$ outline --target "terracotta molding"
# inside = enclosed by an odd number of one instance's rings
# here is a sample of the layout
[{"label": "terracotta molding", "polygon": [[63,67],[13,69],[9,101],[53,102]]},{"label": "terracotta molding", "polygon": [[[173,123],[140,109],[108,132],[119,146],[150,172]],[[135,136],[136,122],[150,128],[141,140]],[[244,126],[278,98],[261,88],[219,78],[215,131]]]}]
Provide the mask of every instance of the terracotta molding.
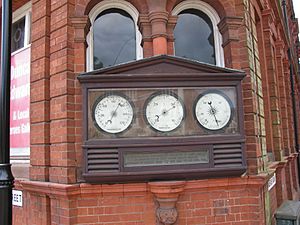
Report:
[{"label": "terracotta molding", "polygon": [[153,39],[159,37],[167,37],[167,28],[166,24],[167,24],[169,12],[152,12],[150,13],[149,14],[149,20],[152,26],[152,32],[151,36]]},{"label": "terracotta molding", "polygon": [[138,21],[138,26],[142,34],[142,41],[145,42],[151,42],[152,40],[151,36],[152,32],[151,28],[151,24],[149,20],[149,16],[145,14],[140,14]]},{"label": "terracotta molding", "polygon": [[229,42],[234,41],[239,41],[239,34],[238,30],[241,25],[242,27],[243,21],[243,17],[225,17],[219,22],[218,26],[219,30],[223,37],[223,46],[226,46]]},{"label": "terracotta molding", "polygon": [[174,29],[176,25],[178,17],[177,15],[175,16],[171,16],[168,18],[167,29],[168,40],[170,41],[174,41]]},{"label": "terracotta molding", "polygon": [[59,197],[63,197],[67,196],[68,197],[78,195],[80,194],[79,184],[69,185],[54,183],[47,182],[27,181],[19,181],[20,185],[22,189],[30,192],[34,192],[42,194],[58,196]]},{"label": "terracotta molding", "polygon": [[[55,183],[34,181],[24,180],[16,180],[15,184],[15,188],[37,193],[58,196],[66,196],[83,195],[81,196],[90,195],[100,195],[114,193],[137,193],[135,192],[145,193],[150,192],[148,191],[159,193],[158,191],[160,183],[167,183],[171,184],[173,181],[167,182],[159,182],[128,184],[110,184],[112,185],[104,184],[90,184],[84,183],[80,184],[68,185]],[[254,186],[260,187],[264,185],[267,181],[269,176],[268,174],[261,174],[257,176],[249,176],[234,178],[206,179],[202,180],[182,181],[183,183],[176,183],[176,188],[165,190],[160,192],[161,195],[165,194],[169,195],[173,192],[175,193],[179,192],[183,190],[181,185],[184,183],[184,190],[201,189],[219,189],[224,188],[228,189],[232,188]],[[286,162],[282,162],[281,166],[286,164]],[[277,168],[275,165],[271,168]],[[296,154],[294,157],[298,156]]]},{"label": "terracotta molding", "polygon": [[70,19],[75,31],[74,36],[74,40],[75,42],[79,42],[81,43],[86,41],[86,37],[87,31],[90,26],[89,20],[87,15],[82,17],[74,17],[70,18]]},{"label": "terracotta molding", "polygon": [[158,208],[156,210],[156,216],[159,222],[164,225],[169,225],[173,224],[177,221],[178,213],[176,208],[176,204],[178,200],[179,195],[184,191],[184,188],[186,184],[186,181],[170,181],[168,182],[152,182],[148,183],[148,184],[150,188],[150,192],[153,193],[158,204]]},{"label": "terracotta molding", "polygon": [[276,168],[281,169],[283,168],[287,165],[288,161],[288,160],[283,160],[278,163],[278,167]]},{"label": "terracotta molding", "polygon": [[262,19],[263,29],[264,31],[269,29],[271,30],[271,34],[275,36],[276,39],[278,35],[277,33],[276,26],[275,27],[276,18],[274,12],[270,9],[266,9],[262,11]]}]

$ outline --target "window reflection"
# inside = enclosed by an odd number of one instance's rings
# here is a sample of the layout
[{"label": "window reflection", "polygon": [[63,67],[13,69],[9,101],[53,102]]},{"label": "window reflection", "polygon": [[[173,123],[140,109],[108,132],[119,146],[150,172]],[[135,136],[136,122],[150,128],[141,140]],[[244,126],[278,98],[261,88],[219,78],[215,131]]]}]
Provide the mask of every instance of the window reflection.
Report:
[{"label": "window reflection", "polygon": [[94,69],[102,68],[129,61],[136,59],[136,44],[135,27],[133,19],[131,18],[129,14],[122,10],[116,9],[110,9],[102,12],[96,19],[94,23],[94,43],[93,47],[94,53]]},{"label": "window reflection", "polygon": [[175,55],[178,56],[192,59],[211,64],[216,64],[215,55],[214,36],[212,23],[210,19],[207,15],[200,11],[195,9],[189,9],[181,12],[178,16],[178,20],[176,26],[174,30],[175,42]]},{"label": "window reflection", "polygon": [[17,51],[17,50],[22,48],[24,47],[25,29],[25,17],[24,17],[12,24],[12,31],[11,48],[11,52]]}]

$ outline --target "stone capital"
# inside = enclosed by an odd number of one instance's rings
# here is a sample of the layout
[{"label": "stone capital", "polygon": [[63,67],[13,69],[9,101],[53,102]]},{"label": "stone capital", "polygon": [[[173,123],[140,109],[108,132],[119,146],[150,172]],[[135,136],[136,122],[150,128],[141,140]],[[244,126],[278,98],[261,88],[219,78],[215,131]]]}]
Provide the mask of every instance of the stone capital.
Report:
[{"label": "stone capital", "polygon": [[74,38],[75,42],[85,42],[86,40],[86,36],[88,29],[90,26],[90,22],[87,15],[82,17],[74,17],[70,18],[72,24],[74,28],[74,33],[75,31]]},{"label": "stone capital", "polygon": [[243,18],[241,17],[225,17],[219,22],[218,26],[219,30],[223,37],[223,45],[228,45],[226,44],[232,41],[239,41],[239,34],[238,30],[239,28],[243,23]]}]

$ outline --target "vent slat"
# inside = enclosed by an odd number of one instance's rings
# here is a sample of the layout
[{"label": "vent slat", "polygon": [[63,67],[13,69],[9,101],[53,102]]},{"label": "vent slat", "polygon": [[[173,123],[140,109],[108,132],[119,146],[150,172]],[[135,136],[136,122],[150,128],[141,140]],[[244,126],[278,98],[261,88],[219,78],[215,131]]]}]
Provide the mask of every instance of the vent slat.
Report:
[{"label": "vent slat", "polygon": [[215,160],[215,164],[219,164],[234,163],[239,163],[243,161],[240,159],[217,159],[219,160]]},{"label": "vent slat", "polygon": [[226,159],[237,158],[241,158],[242,156],[242,154],[224,154],[220,155],[215,155],[214,158],[215,160],[220,159]]},{"label": "vent slat", "polygon": [[214,154],[228,154],[237,153],[241,153],[241,149],[223,149],[221,150],[214,150]]},{"label": "vent slat", "polygon": [[88,152],[88,154],[100,154],[109,153],[113,153],[117,154],[118,152],[117,150],[113,149],[89,149]]},{"label": "vent slat", "polygon": [[91,169],[118,169],[118,165],[106,165],[100,164],[102,165],[97,164],[99,165],[88,165],[88,168]]},{"label": "vent slat", "polygon": [[220,145],[214,145],[213,150],[214,148],[214,153],[213,155],[214,159],[214,163],[215,167],[239,167],[243,165],[242,145],[240,144],[222,144]]},{"label": "vent slat", "polygon": [[242,163],[234,163],[230,164],[218,164],[214,166],[217,167],[223,167],[221,168],[226,167],[238,167],[242,166]]},{"label": "vent slat", "polygon": [[214,145],[214,149],[241,149],[241,144],[224,144],[222,145]]},{"label": "vent slat", "polygon": [[110,163],[114,164],[118,164],[118,159],[92,159],[94,160],[89,160],[88,164],[112,164]]},{"label": "vent slat", "polygon": [[88,155],[88,159],[97,159],[101,158],[105,159],[112,158],[118,158],[118,155],[116,154],[95,154],[91,155]]},{"label": "vent slat", "polygon": [[89,172],[98,173],[102,173],[119,172],[119,161],[118,150],[116,149],[88,149],[87,152],[87,169]]}]

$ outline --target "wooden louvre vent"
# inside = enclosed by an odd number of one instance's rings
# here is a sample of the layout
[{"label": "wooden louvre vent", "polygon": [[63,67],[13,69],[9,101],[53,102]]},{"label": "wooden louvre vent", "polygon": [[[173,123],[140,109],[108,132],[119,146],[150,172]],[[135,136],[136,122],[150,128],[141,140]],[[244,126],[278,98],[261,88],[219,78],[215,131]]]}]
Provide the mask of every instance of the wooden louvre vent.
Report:
[{"label": "wooden louvre vent", "polygon": [[78,78],[82,86],[83,94],[83,154],[84,158],[83,177],[87,182],[96,183],[110,183],[157,180],[186,179],[196,179],[227,176],[238,176],[245,172],[246,168],[244,151],[245,147],[243,111],[241,88],[241,82],[245,74],[241,71],[218,67],[172,56],[158,56],[78,75]]}]

